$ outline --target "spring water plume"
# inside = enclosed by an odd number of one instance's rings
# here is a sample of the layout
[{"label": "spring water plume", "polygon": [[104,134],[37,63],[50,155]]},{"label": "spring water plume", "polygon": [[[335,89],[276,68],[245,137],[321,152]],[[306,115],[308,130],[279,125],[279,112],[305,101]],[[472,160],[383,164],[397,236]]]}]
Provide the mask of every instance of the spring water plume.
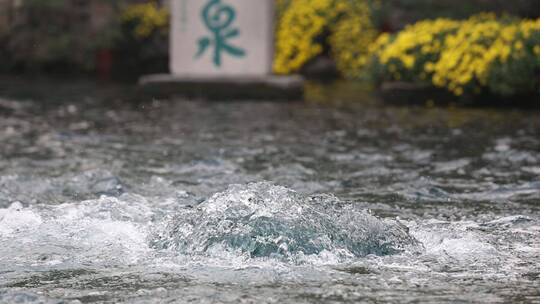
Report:
[{"label": "spring water plume", "polygon": [[252,257],[276,257],[290,259],[307,255],[331,254],[339,258],[394,254],[403,251],[406,247],[415,245],[416,241],[408,233],[408,229],[397,221],[377,219],[366,211],[356,207],[353,203],[343,202],[331,195],[303,196],[293,190],[266,182],[259,182],[246,185],[232,185],[225,191],[216,194],[200,204],[183,210],[176,215],[155,234],[152,244],[154,248],[175,250],[184,254],[218,254],[223,251],[240,253]]}]

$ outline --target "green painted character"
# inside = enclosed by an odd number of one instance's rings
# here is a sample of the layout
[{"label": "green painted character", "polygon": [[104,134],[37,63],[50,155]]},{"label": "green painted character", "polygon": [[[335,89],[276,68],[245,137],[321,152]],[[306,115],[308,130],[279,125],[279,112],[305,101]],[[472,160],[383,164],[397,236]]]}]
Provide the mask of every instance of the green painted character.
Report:
[{"label": "green painted character", "polygon": [[243,49],[233,46],[226,41],[237,36],[241,33],[237,28],[232,27],[236,17],[236,13],[233,7],[223,4],[221,0],[210,0],[207,5],[203,8],[202,15],[205,26],[213,33],[212,37],[204,37],[199,40],[199,50],[195,57],[198,58],[203,55],[212,44],[214,48],[213,59],[214,66],[220,67],[222,62],[222,53],[225,52],[235,57],[244,57],[246,53]]}]

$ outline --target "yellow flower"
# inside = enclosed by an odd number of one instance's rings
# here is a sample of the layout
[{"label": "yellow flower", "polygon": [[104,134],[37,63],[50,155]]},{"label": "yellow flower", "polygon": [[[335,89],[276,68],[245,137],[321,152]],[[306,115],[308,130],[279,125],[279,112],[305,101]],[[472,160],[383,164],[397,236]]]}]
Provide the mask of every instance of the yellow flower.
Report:
[{"label": "yellow flower", "polygon": [[132,5],[128,6],[126,10],[122,13],[121,19],[125,22],[130,22],[134,21],[136,24],[134,31],[135,36],[139,38],[145,38],[150,36],[156,29],[167,27],[169,20],[169,13],[167,9],[159,7],[159,6],[156,2],[152,1],[153,2]]},{"label": "yellow flower", "polygon": [[366,65],[369,46],[378,33],[371,22],[371,12],[367,0],[352,1],[348,0],[296,0],[292,1],[278,0],[278,7],[282,13],[278,21],[276,37],[276,50],[274,62],[274,72],[280,74],[289,74],[298,71],[308,62],[323,52],[322,37],[323,33],[330,33],[327,41],[331,48],[331,53],[340,71],[347,76],[354,76]]},{"label": "yellow flower", "polygon": [[494,14],[481,14],[462,21],[441,19],[422,21],[408,26],[400,32],[393,36],[380,38],[369,48],[375,63],[381,66],[386,79],[397,80],[396,76],[403,77],[407,75],[409,81],[419,81],[430,80],[434,86],[446,88],[458,96],[466,92],[477,93],[483,88],[492,85],[490,78],[495,68],[506,66],[520,60],[528,60],[533,64],[540,65],[540,45],[536,42],[540,40],[540,19],[534,20],[498,20]]}]

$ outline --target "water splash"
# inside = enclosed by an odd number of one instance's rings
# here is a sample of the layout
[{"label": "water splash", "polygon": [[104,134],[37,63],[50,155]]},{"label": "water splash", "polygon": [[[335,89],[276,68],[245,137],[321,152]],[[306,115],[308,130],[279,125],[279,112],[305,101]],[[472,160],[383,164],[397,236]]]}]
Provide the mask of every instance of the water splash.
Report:
[{"label": "water splash", "polygon": [[158,230],[152,242],[152,246],[159,249],[172,249],[184,254],[221,254],[225,251],[237,253],[251,257],[275,257],[296,260],[304,256],[315,255],[333,255],[339,258],[356,257],[370,255],[385,255],[399,253],[407,247],[416,244],[415,239],[409,235],[406,227],[397,221],[381,220],[360,209],[351,203],[343,202],[331,195],[303,196],[292,190],[266,182],[243,185],[233,185],[223,192],[216,194],[196,207],[184,209],[171,219],[165,226]]},{"label": "water splash", "polygon": [[153,217],[154,213],[144,198],[133,195],[124,195],[120,198],[107,197],[75,203],[67,203],[59,205],[40,205],[25,207],[19,202],[14,203],[8,208],[0,210],[0,243],[4,244],[0,249],[0,269],[9,265],[46,266],[75,264],[94,265],[102,263],[123,265],[137,262],[146,257],[150,250],[147,244],[147,228]]}]

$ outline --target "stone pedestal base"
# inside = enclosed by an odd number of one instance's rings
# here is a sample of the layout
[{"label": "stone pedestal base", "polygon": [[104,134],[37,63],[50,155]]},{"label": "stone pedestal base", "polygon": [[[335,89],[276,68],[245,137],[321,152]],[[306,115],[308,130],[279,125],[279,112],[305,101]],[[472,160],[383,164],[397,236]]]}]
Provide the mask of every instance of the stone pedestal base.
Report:
[{"label": "stone pedestal base", "polygon": [[143,93],[150,94],[156,98],[171,97],[177,96],[180,97],[213,100],[302,100],[304,96],[304,79],[300,76],[276,76],[272,75],[261,77],[211,77],[179,76],[167,74],[152,75],[144,76],[139,80],[139,84]]}]

